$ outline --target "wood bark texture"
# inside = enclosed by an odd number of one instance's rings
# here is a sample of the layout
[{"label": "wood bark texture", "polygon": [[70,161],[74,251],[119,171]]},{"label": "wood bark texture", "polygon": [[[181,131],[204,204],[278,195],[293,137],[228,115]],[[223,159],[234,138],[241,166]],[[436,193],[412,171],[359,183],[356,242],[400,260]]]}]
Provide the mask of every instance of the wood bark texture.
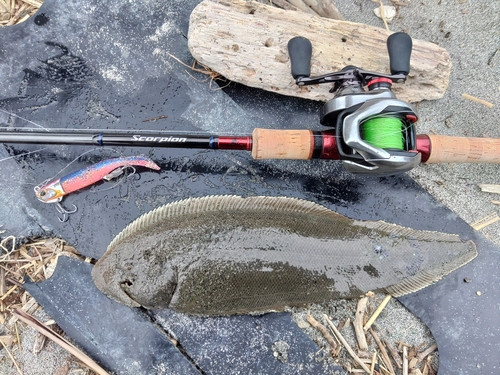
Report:
[{"label": "wood bark texture", "polygon": [[[327,84],[298,87],[290,73],[290,63],[287,48],[288,41],[295,36],[303,36],[311,41],[313,48],[311,64],[311,77],[341,70],[344,66],[353,65],[368,71],[390,74],[386,40],[391,33],[381,28],[355,23],[324,18],[302,12],[285,10],[252,1],[236,0],[204,0],[191,13],[188,40],[189,51],[197,61],[232,81],[281,94],[321,101],[328,101],[334,96],[328,92],[332,85]],[[393,91],[399,99],[411,102],[438,99],[442,97],[448,85],[451,67],[451,58],[446,50],[432,43],[414,39],[411,60],[411,70],[405,84],[394,84]]]}]

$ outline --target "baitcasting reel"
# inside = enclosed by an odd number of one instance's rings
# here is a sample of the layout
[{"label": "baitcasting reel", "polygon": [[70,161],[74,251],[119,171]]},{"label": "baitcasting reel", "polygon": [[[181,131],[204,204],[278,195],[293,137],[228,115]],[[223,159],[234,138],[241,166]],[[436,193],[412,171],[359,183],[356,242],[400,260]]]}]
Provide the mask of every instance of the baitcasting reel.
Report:
[{"label": "baitcasting reel", "polygon": [[412,43],[411,37],[404,33],[396,33],[389,36],[387,45],[390,61],[390,75],[366,71],[354,66],[348,66],[340,71],[310,78],[310,64],[312,53],[312,46],[309,40],[300,36],[289,40],[288,47],[291,63],[291,73],[298,86],[333,83],[330,93],[335,93],[333,98],[324,105],[320,114],[321,124],[335,129],[339,155],[347,171],[354,173],[374,174],[381,175],[405,172],[420,164],[421,154],[416,151],[416,132],[414,124],[418,119],[414,107],[396,98],[391,88],[393,82],[404,82],[409,72]]}]

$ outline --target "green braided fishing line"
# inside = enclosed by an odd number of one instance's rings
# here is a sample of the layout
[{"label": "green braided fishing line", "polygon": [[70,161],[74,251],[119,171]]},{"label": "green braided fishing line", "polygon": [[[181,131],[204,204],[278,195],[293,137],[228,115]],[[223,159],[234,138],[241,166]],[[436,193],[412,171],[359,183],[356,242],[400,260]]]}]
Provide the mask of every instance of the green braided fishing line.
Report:
[{"label": "green braided fishing line", "polygon": [[375,117],[361,124],[361,136],[366,142],[376,147],[384,149],[391,149],[404,150],[404,140],[402,130],[404,125],[401,119],[393,117]]}]

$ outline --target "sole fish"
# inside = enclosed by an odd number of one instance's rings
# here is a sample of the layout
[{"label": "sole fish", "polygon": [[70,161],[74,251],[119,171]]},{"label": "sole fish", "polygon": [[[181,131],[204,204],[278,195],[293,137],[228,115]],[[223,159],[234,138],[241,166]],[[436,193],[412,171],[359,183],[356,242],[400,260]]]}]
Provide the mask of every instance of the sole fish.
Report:
[{"label": "sole fish", "polygon": [[411,229],[380,221],[361,221],[353,220],[315,203],[294,198],[270,197],[209,196],[188,199],[168,204],[143,215],[126,227],[110,244],[106,252],[93,268],[92,275],[96,286],[109,297],[128,306],[153,309],[170,308],[183,313],[210,316],[264,312],[339,298],[355,298],[369,291],[382,291],[399,296],[424,288],[476,257],[477,252],[473,241],[461,241],[457,235]]}]

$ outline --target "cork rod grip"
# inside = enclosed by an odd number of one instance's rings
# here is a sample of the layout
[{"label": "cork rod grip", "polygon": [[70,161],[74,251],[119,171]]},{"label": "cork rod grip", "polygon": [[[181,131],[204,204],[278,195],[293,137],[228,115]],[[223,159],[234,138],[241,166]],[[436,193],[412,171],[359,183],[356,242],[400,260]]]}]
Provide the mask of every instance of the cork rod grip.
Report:
[{"label": "cork rod grip", "polygon": [[430,142],[430,155],[428,159],[425,163],[485,163],[500,164],[500,139],[484,138],[475,138],[459,137],[436,135],[427,135]]},{"label": "cork rod grip", "polygon": [[252,157],[255,159],[284,159],[305,160],[311,158],[314,150],[314,139],[312,131],[308,130],[274,130],[255,128],[252,134]]}]

